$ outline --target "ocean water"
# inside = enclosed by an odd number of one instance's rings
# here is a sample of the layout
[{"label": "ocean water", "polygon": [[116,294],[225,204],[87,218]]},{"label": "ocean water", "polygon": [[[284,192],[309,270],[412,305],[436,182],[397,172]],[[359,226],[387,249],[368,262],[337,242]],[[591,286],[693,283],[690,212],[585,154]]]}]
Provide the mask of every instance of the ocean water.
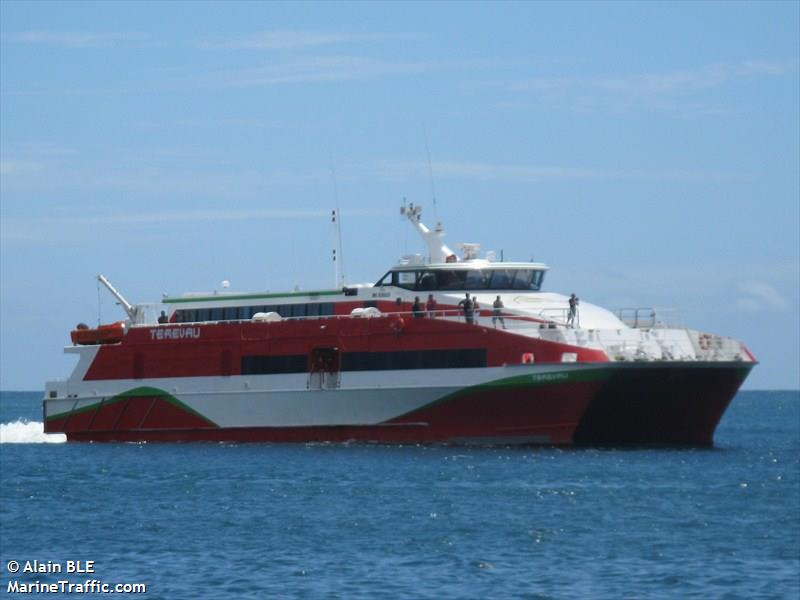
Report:
[{"label": "ocean water", "polygon": [[[800,598],[800,393],[794,392],[742,392],[734,399],[717,432],[715,449],[582,449],[356,445],[104,444],[42,443],[40,393],[3,392],[0,401],[0,551],[3,595],[10,581],[146,583],[148,599],[217,598],[792,598]],[[7,562],[35,560],[67,565],[66,561],[95,561],[93,574],[9,574]]]}]

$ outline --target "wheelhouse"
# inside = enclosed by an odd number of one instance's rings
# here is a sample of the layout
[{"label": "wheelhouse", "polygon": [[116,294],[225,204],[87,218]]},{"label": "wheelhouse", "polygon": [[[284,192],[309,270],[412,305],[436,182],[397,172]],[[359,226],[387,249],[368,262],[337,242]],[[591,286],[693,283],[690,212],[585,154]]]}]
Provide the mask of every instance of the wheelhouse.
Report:
[{"label": "wheelhouse", "polygon": [[539,264],[526,264],[522,266],[509,266],[495,263],[491,266],[466,268],[460,265],[429,266],[421,267],[392,269],[376,283],[376,287],[392,286],[414,291],[500,290],[515,290],[540,291],[547,267]]}]

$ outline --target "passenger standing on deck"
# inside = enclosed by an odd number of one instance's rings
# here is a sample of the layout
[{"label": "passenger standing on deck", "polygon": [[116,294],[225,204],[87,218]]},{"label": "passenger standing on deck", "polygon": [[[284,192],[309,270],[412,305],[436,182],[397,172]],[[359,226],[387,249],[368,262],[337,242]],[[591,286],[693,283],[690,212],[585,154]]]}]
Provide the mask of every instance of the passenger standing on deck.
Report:
[{"label": "passenger standing on deck", "polygon": [[425,315],[419,297],[415,297],[414,302],[412,306],[412,311],[414,318],[423,318]]},{"label": "passenger standing on deck", "polygon": [[502,310],[504,307],[504,305],[499,294],[493,304],[493,311],[492,322],[495,329],[497,320],[499,320],[501,324],[503,329],[506,329],[504,319],[502,316]]},{"label": "passenger standing on deck", "polygon": [[575,320],[577,313],[577,308],[579,304],[579,299],[573,292],[569,299],[569,308],[567,320],[567,326],[574,328],[575,324]]},{"label": "passenger standing on deck", "polygon": [[165,312],[165,311],[162,310],[160,315],[158,318],[158,323],[160,324],[164,324],[168,323],[169,320]]},{"label": "passenger standing on deck", "polygon": [[474,304],[471,298],[469,293],[466,292],[465,299],[459,302],[458,306],[462,307],[464,314],[466,323],[470,324],[474,323]]},{"label": "passenger standing on deck", "polygon": [[429,318],[435,318],[435,312],[437,308],[437,303],[433,295],[434,294],[429,294],[428,299],[426,304],[426,308]]}]

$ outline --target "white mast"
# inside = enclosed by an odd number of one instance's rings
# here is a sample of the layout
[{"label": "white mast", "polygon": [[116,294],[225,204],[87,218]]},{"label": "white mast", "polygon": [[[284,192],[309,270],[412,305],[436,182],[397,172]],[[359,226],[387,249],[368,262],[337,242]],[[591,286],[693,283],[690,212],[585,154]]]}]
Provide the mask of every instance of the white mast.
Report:
[{"label": "white mast", "polygon": [[427,247],[429,256],[429,262],[436,263],[452,262],[458,260],[456,253],[441,241],[445,233],[440,221],[434,230],[430,230],[426,225],[421,222],[421,214],[422,206],[412,204],[408,206],[402,205],[400,211],[415,228],[422,237]]}]

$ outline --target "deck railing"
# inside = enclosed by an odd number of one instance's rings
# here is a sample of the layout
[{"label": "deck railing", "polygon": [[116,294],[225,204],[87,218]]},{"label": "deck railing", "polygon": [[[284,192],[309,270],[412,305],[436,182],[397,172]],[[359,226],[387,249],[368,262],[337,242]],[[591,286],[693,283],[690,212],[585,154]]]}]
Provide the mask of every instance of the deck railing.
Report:
[{"label": "deck railing", "polygon": [[674,309],[666,308],[639,307],[635,308],[619,308],[612,311],[623,323],[630,327],[638,329],[667,328],[674,329],[680,329],[684,328],[678,312]]}]

